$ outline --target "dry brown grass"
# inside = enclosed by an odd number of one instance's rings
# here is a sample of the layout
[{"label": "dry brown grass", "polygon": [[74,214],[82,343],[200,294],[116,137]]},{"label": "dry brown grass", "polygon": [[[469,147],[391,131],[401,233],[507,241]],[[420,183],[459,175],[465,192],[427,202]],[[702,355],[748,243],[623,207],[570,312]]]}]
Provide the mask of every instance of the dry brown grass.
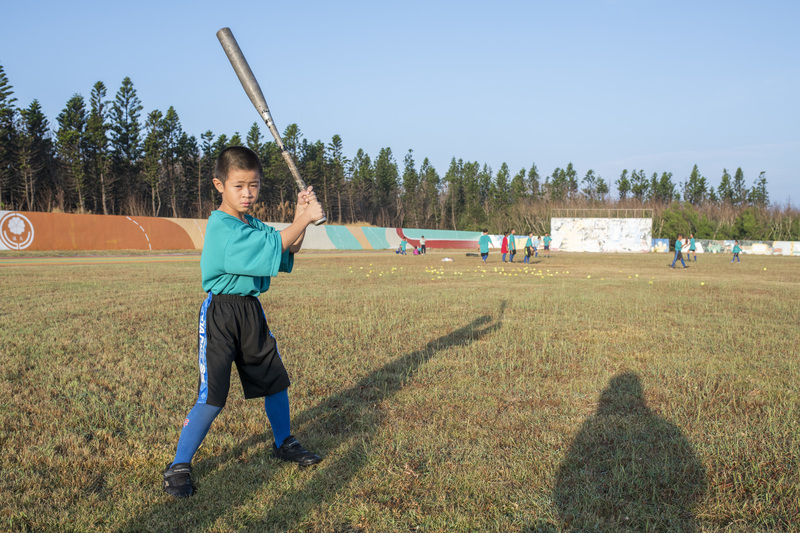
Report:
[{"label": "dry brown grass", "polygon": [[196,378],[195,337],[197,309],[203,298],[196,256],[164,263],[130,263],[0,264],[0,366],[1,529],[43,531],[777,531],[800,528],[800,496],[797,479],[800,436],[796,420],[800,399],[797,348],[800,343],[800,269],[795,258],[746,256],[735,266],[724,256],[704,256],[687,271],[668,270],[666,255],[558,255],[527,267],[456,256],[456,263],[441,263],[442,254],[401,257],[387,253],[301,254],[293,274],[279,277],[262,300],[292,378],[293,432],[325,458],[317,468],[302,471],[269,458],[271,432],[259,403],[242,401],[237,386],[194,461],[198,494],[187,501],[170,501],[160,490],[160,471],[174,453],[181,421],[192,404]]}]

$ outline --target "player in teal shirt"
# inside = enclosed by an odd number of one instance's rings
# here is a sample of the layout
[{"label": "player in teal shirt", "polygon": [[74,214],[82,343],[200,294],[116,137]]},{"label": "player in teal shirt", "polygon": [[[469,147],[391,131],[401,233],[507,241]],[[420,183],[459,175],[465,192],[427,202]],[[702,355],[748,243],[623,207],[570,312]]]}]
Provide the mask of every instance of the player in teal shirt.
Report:
[{"label": "player in teal shirt", "polygon": [[221,206],[209,216],[200,263],[202,285],[208,296],[201,306],[198,323],[198,355],[199,377],[196,403],[184,420],[174,460],[168,463],[163,473],[162,490],[178,498],[189,497],[196,491],[191,478],[191,462],[214,420],[226,404],[233,364],[237,367],[245,398],[264,398],[264,408],[273,433],[273,457],[307,466],[320,462],[320,457],[305,449],[291,433],[288,389],[290,382],[258,296],[270,288],[270,279],[280,272],[292,272],[293,256],[301,247],[307,226],[322,217],[322,210],[310,187],[299,194],[294,220],[290,226],[279,232],[247,214],[257,200],[263,171],[258,156],[248,148],[235,146],[224,149],[217,160],[213,184],[222,197]]},{"label": "player in teal shirt", "polygon": [[200,263],[203,291],[215,294],[234,294],[257,297],[270,288],[270,278],[281,272],[291,273],[293,265],[293,254],[288,250],[282,251],[281,234],[273,228],[248,215],[244,214],[244,221],[221,210],[211,212],[206,229],[204,245]]},{"label": "player in teal shirt", "polygon": [[740,262],[739,254],[740,254],[742,250],[741,249],[739,245],[738,240],[736,240],[732,251],[733,253],[733,258],[731,262],[735,262],[733,261]]},{"label": "player in teal shirt", "polygon": [[687,256],[687,258],[690,262],[692,259],[691,257],[693,253],[694,255],[694,262],[697,262],[696,246],[696,242],[693,233],[690,233],[689,246],[689,250]]},{"label": "player in teal shirt", "polygon": [[478,241],[480,251],[484,264],[487,260],[489,252],[489,248],[492,244],[491,239],[488,234],[488,229],[484,229],[481,236]]},{"label": "player in teal shirt", "polygon": [[512,263],[517,252],[516,247],[515,233],[515,229],[511,229],[508,239],[509,262]]},{"label": "player in teal shirt", "polygon": [[525,246],[525,254],[524,263],[530,263],[530,258],[533,253],[533,234],[534,233],[530,232],[526,241]]},{"label": "player in teal shirt", "polygon": [[675,253],[673,261],[669,268],[675,268],[676,261],[680,260],[682,265],[684,269],[688,268],[683,259],[681,250],[683,244],[682,235],[679,233],[675,242]]},{"label": "player in teal shirt", "polygon": [[549,233],[546,233],[543,239],[544,248],[544,252],[549,259],[550,256],[550,244],[552,240],[552,239],[549,235]]}]

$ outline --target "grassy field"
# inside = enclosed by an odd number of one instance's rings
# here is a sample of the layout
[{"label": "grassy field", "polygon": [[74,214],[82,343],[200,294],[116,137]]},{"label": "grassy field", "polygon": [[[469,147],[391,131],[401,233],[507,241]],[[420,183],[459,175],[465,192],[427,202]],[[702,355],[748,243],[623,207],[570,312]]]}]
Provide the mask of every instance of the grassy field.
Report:
[{"label": "grassy field", "polygon": [[730,264],[730,256],[704,255],[687,270],[669,270],[667,254],[627,255],[563,254],[528,265],[503,265],[494,253],[486,266],[463,252],[416,257],[385,253],[298,254],[293,274],[279,276],[261,300],[294,384],[290,389],[294,435],[324,458],[321,464],[306,471],[271,459],[271,432],[260,401],[244,401],[236,376],[229,401],[193,461],[198,494],[175,502],[160,491],[161,471],[173,456],[183,418],[196,399],[196,320],[202,294],[197,254],[149,263],[151,256],[89,257],[0,255],[0,499],[0,531],[260,531],[357,532],[414,531],[800,531],[800,362],[800,259],[744,255],[741,264]]}]

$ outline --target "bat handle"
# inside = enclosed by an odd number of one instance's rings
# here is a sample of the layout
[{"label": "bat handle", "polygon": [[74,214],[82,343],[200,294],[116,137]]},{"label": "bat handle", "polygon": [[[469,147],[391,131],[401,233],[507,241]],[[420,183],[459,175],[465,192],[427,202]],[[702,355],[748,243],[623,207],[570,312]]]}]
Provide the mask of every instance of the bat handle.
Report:
[{"label": "bat handle", "polygon": [[[303,180],[291,155],[286,149],[281,142],[279,146],[281,153],[289,168],[290,172],[295,180],[298,187],[301,191],[305,191],[307,188],[305,181]],[[323,224],[328,220],[323,212],[322,217],[313,223],[318,226]],[[315,202],[319,203],[318,198]],[[279,135],[276,140],[280,139]]]}]

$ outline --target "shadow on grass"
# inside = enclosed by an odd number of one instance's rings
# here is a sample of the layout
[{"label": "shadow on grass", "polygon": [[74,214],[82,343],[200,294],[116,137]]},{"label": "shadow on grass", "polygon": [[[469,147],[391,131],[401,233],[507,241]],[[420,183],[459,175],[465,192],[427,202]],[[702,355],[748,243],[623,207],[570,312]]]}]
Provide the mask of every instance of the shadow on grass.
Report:
[{"label": "shadow on grass", "polygon": [[[374,437],[384,420],[378,405],[398,393],[417,373],[421,367],[438,353],[452,347],[469,345],[500,328],[506,303],[502,301],[497,318],[485,314],[457,330],[431,341],[421,349],[409,353],[370,373],[349,389],[330,396],[324,402],[292,416],[293,431],[310,449],[322,452],[323,461],[312,469],[300,488],[279,495],[264,514],[259,514],[253,509],[247,509],[248,503],[269,481],[270,473],[280,468],[299,468],[278,461],[243,463],[237,459],[253,447],[263,447],[271,452],[271,446],[264,446],[265,440],[270,440],[271,433],[261,434],[250,438],[219,456],[206,459],[196,464],[193,475],[199,493],[189,499],[178,501],[165,498],[163,503],[148,509],[120,527],[118,531],[170,531],[174,533],[212,529],[220,518],[236,512],[235,529],[239,531],[285,531],[295,527],[315,511],[323,512],[336,501],[338,493],[356,478],[365,465],[371,461]],[[336,524],[305,525],[306,530],[356,532],[361,530],[349,523],[344,522]],[[322,441],[330,444],[322,450],[316,443]],[[398,502],[386,502],[394,507]],[[297,471],[302,475],[309,471]]]},{"label": "shadow on grass", "polygon": [[597,411],[582,425],[556,475],[554,499],[564,531],[666,531],[685,532],[700,531],[692,511],[706,491],[705,469],[689,442],[677,426],[651,411],[646,405],[640,380],[636,373],[628,372],[614,376],[601,394]]}]

